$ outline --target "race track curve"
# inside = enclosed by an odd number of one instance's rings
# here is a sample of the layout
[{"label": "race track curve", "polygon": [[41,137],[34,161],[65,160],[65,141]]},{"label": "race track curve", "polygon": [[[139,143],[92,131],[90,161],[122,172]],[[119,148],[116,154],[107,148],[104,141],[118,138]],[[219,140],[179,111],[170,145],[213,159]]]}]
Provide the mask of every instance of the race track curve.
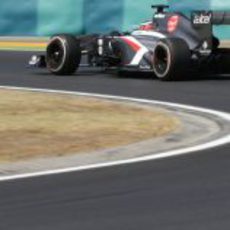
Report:
[{"label": "race track curve", "polygon": [[[138,230],[142,229],[173,230],[229,230],[230,226],[230,144],[221,147],[201,152],[197,152],[189,155],[142,163],[87,171],[4,182],[0,182],[0,230],[92,230]],[[27,60],[31,54],[20,52],[0,52],[0,85],[58,89],[145,98],[199,106],[223,111],[230,112],[230,77],[225,76],[219,77],[203,77],[199,79],[192,79],[182,82],[161,82],[155,79],[138,77],[128,78],[120,78],[112,74],[103,74],[82,70],[74,76],[68,77],[62,77],[52,76],[45,71],[26,69]]]}]

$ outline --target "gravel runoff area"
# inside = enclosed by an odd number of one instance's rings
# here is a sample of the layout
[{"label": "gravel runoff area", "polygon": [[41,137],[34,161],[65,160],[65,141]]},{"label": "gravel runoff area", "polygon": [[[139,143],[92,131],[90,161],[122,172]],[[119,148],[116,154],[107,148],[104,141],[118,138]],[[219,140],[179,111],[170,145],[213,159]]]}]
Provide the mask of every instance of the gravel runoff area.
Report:
[{"label": "gravel runoff area", "polygon": [[104,163],[123,160],[130,159],[162,153],[162,152],[175,150],[183,148],[193,147],[197,145],[212,141],[225,136],[230,133],[230,124],[224,120],[221,120],[219,116],[211,115],[201,111],[190,110],[185,108],[175,107],[174,106],[155,103],[134,101],[127,99],[109,98],[105,98],[108,102],[118,104],[116,106],[120,107],[120,103],[130,108],[139,109],[147,111],[151,110],[156,111],[160,111],[173,117],[180,121],[180,125],[177,128],[165,135],[152,138],[143,139],[139,141],[118,147],[113,147],[77,154],[53,156],[45,156],[30,160],[11,163],[4,163],[0,164],[0,177],[26,173],[37,172],[45,170],[60,169],[68,167],[82,167],[91,164]]}]

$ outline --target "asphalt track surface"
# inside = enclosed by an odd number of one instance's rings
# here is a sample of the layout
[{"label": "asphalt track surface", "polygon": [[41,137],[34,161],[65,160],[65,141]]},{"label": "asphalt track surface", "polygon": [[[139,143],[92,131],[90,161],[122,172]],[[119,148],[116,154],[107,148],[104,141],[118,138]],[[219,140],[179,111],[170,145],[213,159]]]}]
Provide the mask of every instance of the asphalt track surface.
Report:
[{"label": "asphalt track surface", "polygon": [[[0,182],[0,230],[82,230],[88,229],[101,230],[105,229],[116,230],[135,230],[146,229],[169,230],[230,230],[230,144],[218,148],[183,156],[148,162],[87,171],[4,182]],[[146,77],[119,78],[112,74],[103,74],[81,70],[76,76],[68,77],[51,76],[46,71],[27,69],[25,64],[31,53],[0,52],[0,85],[58,89],[135,97],[166,101],[198,106],[230,112],[230,77],[224,76],[220,77],[202,77],[182,82],[172,82],[166,83]]]}]

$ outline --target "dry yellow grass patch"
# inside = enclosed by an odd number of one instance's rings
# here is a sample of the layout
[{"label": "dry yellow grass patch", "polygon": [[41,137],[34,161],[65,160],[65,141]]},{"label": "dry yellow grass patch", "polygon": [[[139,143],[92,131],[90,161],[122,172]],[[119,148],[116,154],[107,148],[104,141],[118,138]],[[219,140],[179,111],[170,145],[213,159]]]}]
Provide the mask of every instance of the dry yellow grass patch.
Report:
[{"label": "dry yellow grass patch", "polygon": [[27,158],[49,156],[58,156],[82,152],[87,152],[95,150],[124,145],[147,139],[161,136],[167,134],[175,129],[180,122],[176,118],[160,111],[132,106],[124,104],[112,103],[105,100],[99,100],[73,96],[59,95],[4,90],[0,90],[0,162],[6,162],[27,159]]}]

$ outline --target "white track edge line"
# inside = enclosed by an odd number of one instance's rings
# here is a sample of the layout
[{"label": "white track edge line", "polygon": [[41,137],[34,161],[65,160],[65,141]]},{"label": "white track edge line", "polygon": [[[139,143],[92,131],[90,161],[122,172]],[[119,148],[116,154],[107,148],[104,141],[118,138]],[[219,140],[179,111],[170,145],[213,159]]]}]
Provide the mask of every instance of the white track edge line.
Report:
[{"label": "white track edge line", "polygon": [[[91,164],[84,166],[73,167],[69,167],[61,169],[47,170],[31,173],[26,173],[8,176],[0,176],[0,182],[7,181],[37,177],[44,176],[75,172],[79,171],[96,169],[127,164],[142,162],[153,160],[162,159],[171,157],[176,156],[188,154],[194,152],[205,150],[221,146],[230,143],[230,134],[216,140],[195,146],[165,152],[161,152],[157,154],[134,158],[103,163]],[[52,93],[83,96],[100,98],[117,100],[134,102],[141,103],[145,103],[159,105],[171,107],[193,111],[203,113],[207,115],[213,115],[218,117],[227,121],[225,122],[230,122],[230,114],[223,112],[215,110],[198,107],[193,106],[174,103],[143,99],[134,98],[118,96],[106,95],[90,93],[78,92],[58,90],[44,89],[22,87],[0,86],[0,89],[4,89],[19,90],[35,92]]]}]

